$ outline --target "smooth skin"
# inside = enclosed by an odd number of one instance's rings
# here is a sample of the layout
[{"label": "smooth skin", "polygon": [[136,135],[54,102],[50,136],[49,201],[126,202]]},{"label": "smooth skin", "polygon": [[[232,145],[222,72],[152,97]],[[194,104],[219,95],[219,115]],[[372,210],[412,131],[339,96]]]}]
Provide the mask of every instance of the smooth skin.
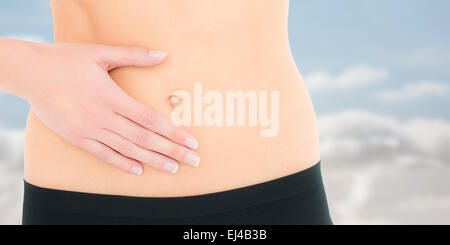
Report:
[{"label": "smooth skin", "polygon": [[40,44],[4,38],[0,38],[0,74],[0,89],[21,97],[29,102],[35,113],[44,124],[68,142],[89,152],[106,162],[131,173],[141,175],[143,170],[142,163],[165,172],[176,173],[179,161],[195,166],[200,162],[195,150],[198,146],[196,139],[187,130],[176,126],[167,118],[132,98],[119,87],[111,78],[108,72],[116,68],[125,66],[152,67],[162,62],[167,55],[167,52],[137,47],[116,47],[103,45],[66,43]]},{"label": "smooth skin", "polygon": [[[317,163],[320,159],[317,123],[311,99],[291,53],[287,26],[289,1],[285,0],[115,0],[51,0],[54,29],[54,41],[59,43],[98,44],[112,46],[141,47],[146,49],[167,51],[168,55],[163,62],[151,67],[123,66],[109,71],[110,78],[130,97],[166,118],[171,118],[172,107],[167,98],[174,92],[180,90],[186,91],[193,95],[193,84],[202,83],[204,92],[215,91],[223,95],[228,91],[279,91],[279,132],[274,138],[260,138],[260,131],[265,126],[226,126],[186,125],[182,127],[194,136],[200,146],[195,150],[202,162],[196,167],[179,162],[176,174],[156,170],[146,164],[142,164],[144,170],[140,176],[126,173],[99,158],[87,151],[68,142],[46,125],[32,105],[28,117],[24,140],[24,178],[27,182],[42,187],[82,192],[145,197],[173,197],[203,194],[233,189],[267,181],[301,171]],[[79,87],[61,92],[48,101],[56,106],[63,105],[57,101],[72,98],[83,98],[85,93],[91,93],[93,99],[104,97],[111,98],[109,105],[137,109],[116,99],[117,94],[104,92],[103,96],[97,96],[97,92],[91,90],[98,77],[91,76],[93,68],[89,66],[79,67],[79,52],[70,53],[68,49],[60,55],[30,57],[28,52],[20,52],[16,63],[27,62],[26,67],[32,67],[37,63],[36,71],[30,71],[27,76],[36,82],[57,76],[61,82],[73,79],[80,83]],[[119,131],[122,138],[133,127],[109,126]],[[56,82],[41,90],[51,94],[61,85]],[[8,76],[16,80],[24,73],[18,68]],[[163,147],[165,143],[150,141],[152,147]],[[45,63],[58,65],[63,62],[67,63],[58,70]],[[103,103],[88,101],[87,108]],[[82,110],[79,120],[89,120]],[[94,130],[89,132],[82,128],[84,135],[94,135]],[[93,123],[87,123],[89,128],[101,128]],[[136,134],[135,138],[143,142],[147,139]],[[122,153],[132,148],[122,145]],[[168,151],[177,153],[177,149],[186,149],[173,147]],[[193,159],[182,154],[177,159]],[[118,119],[110,123],[121,123]]]}]

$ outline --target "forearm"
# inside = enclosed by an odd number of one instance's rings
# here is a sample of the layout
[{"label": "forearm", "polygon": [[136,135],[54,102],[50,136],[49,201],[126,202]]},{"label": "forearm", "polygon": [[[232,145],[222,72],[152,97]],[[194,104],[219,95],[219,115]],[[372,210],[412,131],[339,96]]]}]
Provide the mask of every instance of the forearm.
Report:
[{"label": "forearm", "polygon": [[19,40],[0,37],[0,91],[6,92],[18,96],[22,98],[27,99],[31,88],[38,82],[35,78],[34,74],[37,66],[41,66],[39,56],[39,51],[47,44],[42,44]]}]

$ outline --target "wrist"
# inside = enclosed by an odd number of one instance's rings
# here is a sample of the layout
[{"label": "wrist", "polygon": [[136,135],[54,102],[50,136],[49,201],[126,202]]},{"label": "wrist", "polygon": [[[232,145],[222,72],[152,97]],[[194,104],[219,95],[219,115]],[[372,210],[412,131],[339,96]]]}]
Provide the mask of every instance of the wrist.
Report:
[{"label": "wrist", "polygon": [[0,38],[0,50],[2,54],[0,57],[0,69],[3,75],[0,79],[0,90],[4,91],[29,101],[29,100],[33,93],[37,92],[40,82],[44,78],[39,74],[42,74],[42,70],[44,67],[44,54],[49,46],[49,44],[44,44],[6,38]]},{"label": "wrist", "polygon": [[41,89],[45,82],[49,80],[49,76],[51,76],[51,67],[48,66],[49,63],[48,58],[50,44],[45,44],[39,43],[29,42],[24,44],[22,51],[25,58],[22,63],[22,70],[23,74],[19,89],[16,92],[18,96],[26,100],[31,104],[34,97],[36,93],[40,93]]}]

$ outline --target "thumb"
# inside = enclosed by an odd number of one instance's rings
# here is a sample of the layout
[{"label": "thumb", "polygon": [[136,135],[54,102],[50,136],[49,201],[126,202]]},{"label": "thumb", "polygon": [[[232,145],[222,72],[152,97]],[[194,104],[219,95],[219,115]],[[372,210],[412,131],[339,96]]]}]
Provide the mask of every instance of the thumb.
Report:
[{"label": "thumb", "polygon": [[164,60],[168,53],[169,52],[157,50],[151,50],[141,47],[123,47],[107,46],[102,48],[98,58],[100,64],[108,71],[118,67],[129,66],[152,66],[156,65],[160,63]]}]

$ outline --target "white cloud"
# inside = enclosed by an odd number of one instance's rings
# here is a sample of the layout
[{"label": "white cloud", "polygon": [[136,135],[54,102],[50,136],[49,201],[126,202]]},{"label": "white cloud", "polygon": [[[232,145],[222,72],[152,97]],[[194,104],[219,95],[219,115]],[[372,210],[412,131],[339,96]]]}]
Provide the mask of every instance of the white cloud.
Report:
[{"label": "white cloud", "polygon": [[397,102],[408,101],[428,97],[444,97],[448,95],[449,91],[447,84],[430,81],[422,81],[420,82],[407,84],[401,88],[397,90],[388,90],[380,92],[377,96],[380,100],[384,101],[393,102]]},{"label": "white cloud", "polygon": [[389,77],[389,72],[383,69],[380,69],[365,65],[357,65],[350,68],[338,75],[331,75],[326,72],[316,72],[306,75],[304,79],[309,89],[313,91],[316,90],[341,89],[357,87],[369,84],[378,81],[386,79]]},{"label": "white cloud", "polygon": [[450,121],[420,118],[403,121],[398,119],[365,111],[352,110],[327,115],[319,117],[320,142],[324,181],[330,206],[330,211],[336,224],[450,224],[450,208],[448,204],[450,197],[450,153],[448,149],[450,145]]},{"label": "white cloud", "polygon": [[339,163],[329,160],[328,165],[337,164],[336,168],[327,167],[323,168],[323,176],[331,213],[335,224],[450,224],[450,209],[448,205],[450,198],[449,182],[450,167],[432,167],[410,168],[388,167],[384,165],[343,167],[339,168]]},{"label": "white cloud", "polygon": [[27,41],[42,43],[49,43],[49,42],[45,37],[36,35],[17,34],[6,34],[5,37],[22,40]]},{"label": "white cloud", "polygon": [[380,163],[392,165],[416,164],[437,166],[446,164],[450,166],[450,152],[446,149],[450,144],[450,122],[442,120],[418,118],[403,122],[393,118],[387,117],[364,111],[348,111],[319,117],[319,124],[321,145],[321,149],[324,156],[332,158],[344,159],[348,163],[362,163],[366,164],[375,163]]},{"label": "white cloud", "polygon": [[20,224],[23,195],[23,144],[24,130],[15,130],[0,128],[0,224]]}]

